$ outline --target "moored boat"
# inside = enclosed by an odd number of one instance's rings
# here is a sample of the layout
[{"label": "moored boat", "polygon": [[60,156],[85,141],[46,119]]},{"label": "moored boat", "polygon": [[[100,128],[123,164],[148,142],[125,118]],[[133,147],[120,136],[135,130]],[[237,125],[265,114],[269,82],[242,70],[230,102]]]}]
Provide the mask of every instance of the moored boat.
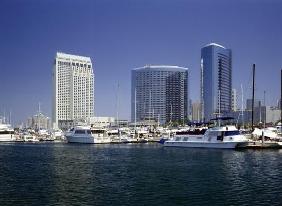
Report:
[{"label": "moored boat", "polygon": [[68,143],[87,143],[91,144],[98,143],[110,143],[110,139],[106,134],[106,133],[105,129],[96,129],[92,128],[89,126],[77,126],[66,132],[65,136]]},{"label": "moored boat", "polygon": [[248,141],[246,137],[240,133],[236,127],[231,125],[229,126],[220,126],[211,128],[207,130],[204,134],[205,135],[176,135],[171,139],[167,141],[164,142],[164,146],[183,147],[207,148],[226,148],[231,149],[235,148],[240,145],[241,146],[248,143]]},{"label": "moored boat", "polygon": [[14,135],[14,129],[10,126],[12,125],[1,123],[0,121],[0,142],[12,142],[16,140],[15,136]]}]

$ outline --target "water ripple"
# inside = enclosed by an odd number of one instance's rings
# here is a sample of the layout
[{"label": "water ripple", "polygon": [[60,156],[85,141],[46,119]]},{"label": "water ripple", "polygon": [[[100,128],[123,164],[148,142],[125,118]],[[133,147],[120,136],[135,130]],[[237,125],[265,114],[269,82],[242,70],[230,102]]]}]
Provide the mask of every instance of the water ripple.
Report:
[{"label": "water ripple", "polygon": [[255,151],[249,150],[243,151],[204,149],[163,148],[156,144],[124,145],[88,145],[40,143],[41,144],[0,144],[0,205],[165,205],[282,205],[282,151]]}]

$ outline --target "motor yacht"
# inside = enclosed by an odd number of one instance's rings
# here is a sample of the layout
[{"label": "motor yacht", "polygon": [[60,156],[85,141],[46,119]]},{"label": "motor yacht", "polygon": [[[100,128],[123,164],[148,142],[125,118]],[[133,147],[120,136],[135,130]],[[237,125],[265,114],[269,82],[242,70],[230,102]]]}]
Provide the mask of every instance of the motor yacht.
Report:
[{"label": "motor yacht", "polygon": [[164,146],[169,147],[169,146],[180,147],[186,147],[209,148],[227,148],[232,149],[238,147],[236,146],[241,146],[247,145],[248,141],[248,140],[244,135],[240,134],[239,130],[235,127],[236,126],[230,125],[220,126],[220,123],[219,126],[217,126],[207,129],[204,134],[190,135],[176,135],[169,140],[164,142]]},{"label": "motor yacht", "polygon": [[106,130],[104,129],[91,128],[90,126],[77,126],[65,133],[65,135],[67,142],[72,143],[93,143],[91,144],[98,143],[110,143],[110,139],[106,134]]},{"label": "motor yacht", "polygon": [[11,125],[3,123],[0,122],[0,142],[8,142],[15,141],[16,139],[14,135],[14,130],[11,126]]}]

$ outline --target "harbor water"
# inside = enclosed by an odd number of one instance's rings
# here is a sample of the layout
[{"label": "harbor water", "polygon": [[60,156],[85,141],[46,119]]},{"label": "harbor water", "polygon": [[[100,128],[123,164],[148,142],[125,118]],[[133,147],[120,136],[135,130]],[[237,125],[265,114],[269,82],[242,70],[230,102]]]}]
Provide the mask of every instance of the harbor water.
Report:
[{"label": "harbor water", "polygon": [[130,144],[96,145],[53,143],[0,143],[0,205],[111,205],[251,205],[282,205],[282,150],[238,150],[178,148],[165,148],[158,144]]}]

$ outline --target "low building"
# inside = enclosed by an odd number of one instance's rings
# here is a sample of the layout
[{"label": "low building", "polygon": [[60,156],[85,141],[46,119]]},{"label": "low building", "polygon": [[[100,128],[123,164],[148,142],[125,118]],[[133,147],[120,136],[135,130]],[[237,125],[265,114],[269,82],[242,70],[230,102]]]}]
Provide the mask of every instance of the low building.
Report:
[{"label": "low building", "polygon": [[91,117],[90,120],[90,124],[94,127],[109,127],[115,124],[115,122],[116,122],[114,117]]},{"label": "low building", "polygon": [[26,127],[29,128],[36,130],[43,129],[47,129],[48,131],[51,127],[51,122],[50,118],[41,113],[39,113],[33,116],[28,118],[26,123]]},{"label": "low building", "polygon": [[281,110],[279,108],[267,106],[266,109],[266,123],[271,123],[275,124],[276,123],[280,120],[281,116]]}]

